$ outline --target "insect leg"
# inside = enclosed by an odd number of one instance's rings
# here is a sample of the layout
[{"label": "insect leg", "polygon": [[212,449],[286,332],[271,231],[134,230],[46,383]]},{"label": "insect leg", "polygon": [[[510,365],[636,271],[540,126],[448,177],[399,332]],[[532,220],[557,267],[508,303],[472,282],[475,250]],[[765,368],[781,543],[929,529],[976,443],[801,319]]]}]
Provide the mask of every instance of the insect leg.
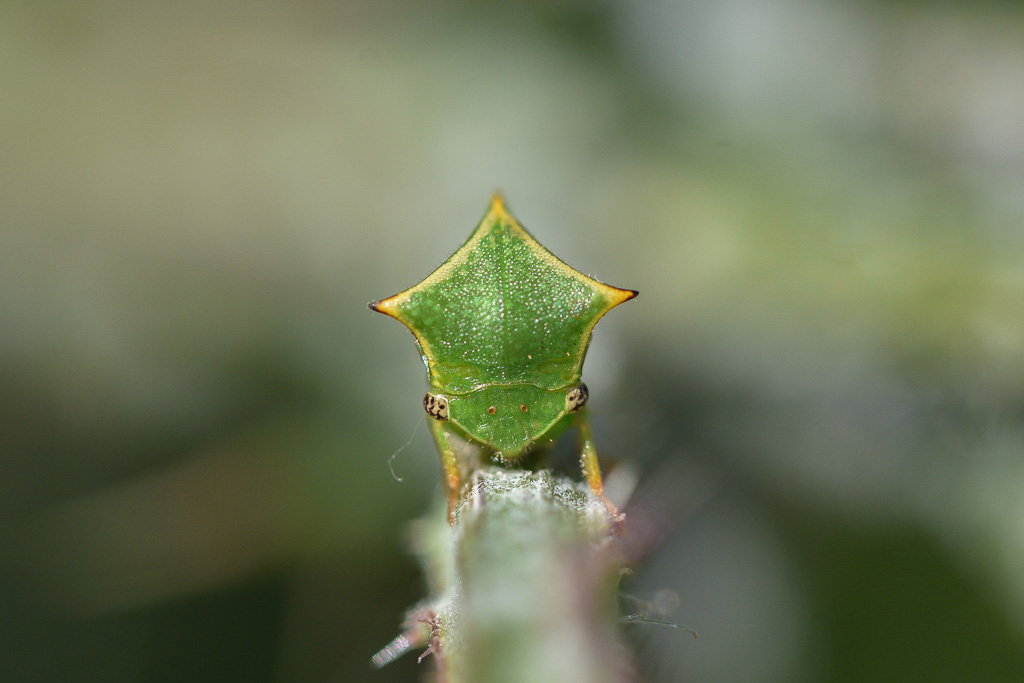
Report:
[{"label": "insect leg", "polygon": [[445,428],[444,421],[431,419],[428,423],[437,446],[441,459],[448,491],[448,520],[450,524],[454,522],[454,514],[461,487],[461,481],[456,452],[449,434]]},{"label": "insect leg", "polygon": [[603,483],[597,457],[597,453],[590,424],[585,409],[581,409],[576,420],[579,436],[581,455],[581,464],[584,476],[593,493],[599,497],[603,497]]},{"label": "insect leg", "polygon": [[578,430],[581,453],[581,464],[584,476],[592,492],[604,503],[616,524],[622,523],[623,515],[619,512],[615,505],[603,495],[603,483],[597,456],[597,451],[585,406],[577,412],[576,425]]}]

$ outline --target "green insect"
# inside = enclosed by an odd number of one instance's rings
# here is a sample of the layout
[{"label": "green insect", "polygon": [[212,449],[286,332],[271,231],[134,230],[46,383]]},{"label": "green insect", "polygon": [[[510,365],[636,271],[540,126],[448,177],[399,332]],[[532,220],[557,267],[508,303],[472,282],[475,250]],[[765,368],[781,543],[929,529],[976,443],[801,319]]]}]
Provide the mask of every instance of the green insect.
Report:
[{"label": "green insect", "polygon": [[462,483],[456,436],[505,461],[515,460],[537,444],[546,444],[573,425],[579,432],[583,474],[594,494],[603,497],[602,479],[585,406],[589,394],[580,374],[595,323],[610,310],[637,295],[636,291],[609,286],[580,273],[558,259],[531,236],[505,208],[501,197],[495,194],[482,221],[462,247],[421,283],[392,297],[368,304],[370,308],[399,320],[413,332],[427,370],[431,389],[422,400],[442,460],[449,496],[449,520],[453,520]]}]

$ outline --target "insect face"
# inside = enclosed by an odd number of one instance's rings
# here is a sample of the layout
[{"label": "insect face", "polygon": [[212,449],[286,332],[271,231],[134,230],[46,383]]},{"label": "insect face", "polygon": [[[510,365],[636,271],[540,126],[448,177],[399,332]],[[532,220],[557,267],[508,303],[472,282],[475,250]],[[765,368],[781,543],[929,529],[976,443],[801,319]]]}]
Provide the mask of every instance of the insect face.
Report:
[{"label": "insect face", "polygon": [[567,414],[566,403],[566,394],[564,390],[551,391],[532,385],[494,385],[480,388],[465,395],[448,395],[449,422],[473,440],[482,443],[502,454],[505,459],[514,458],[543,436],[560,420]]}]

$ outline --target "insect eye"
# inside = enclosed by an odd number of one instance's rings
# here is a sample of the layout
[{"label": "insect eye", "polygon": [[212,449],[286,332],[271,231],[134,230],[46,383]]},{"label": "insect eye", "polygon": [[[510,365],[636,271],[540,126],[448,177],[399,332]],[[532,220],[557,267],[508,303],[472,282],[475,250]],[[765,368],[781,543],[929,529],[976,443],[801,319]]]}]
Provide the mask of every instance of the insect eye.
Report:
[{"label": "insect eye", "polygon": [[495,415],[496,413],[496,408],[495,406],[492,406],[488,407],[487,412],[491,415]]},{"label": "insect eye", "polygon": [[587,401],[589,397],[589,392],[587,387],[584,383],[580,383],[579,385],[569,390],[566,395],[567,405],[567,411],[572,412],[579,410]]},{"label": "insect eye", "polygon": [[449,420],[449,408],[447,399],[441,396],[432,393],[428,393],[424,396],[423,403],[424,409],[430,417],[439,420]]}]

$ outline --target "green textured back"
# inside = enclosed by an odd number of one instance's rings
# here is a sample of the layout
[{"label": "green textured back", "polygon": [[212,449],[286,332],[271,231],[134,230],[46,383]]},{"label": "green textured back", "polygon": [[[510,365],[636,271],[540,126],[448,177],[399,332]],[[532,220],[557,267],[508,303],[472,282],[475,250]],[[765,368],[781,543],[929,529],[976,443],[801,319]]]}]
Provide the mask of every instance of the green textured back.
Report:
[{"label": "green textured back", "polygon": [[408,326],[418,338],[428,365],[431,385],[439,391],[458,394],[493,384],[531,384],[547,389],[562,389],[578,382],[593,326],[612,307],[634,296],[636,292],[610,287],[574,270],[545,249],[506,212],[500,198],[494,198],[486,216],[464,245],[432,274],[412,289],[373,305],[375,309],[395,317]]}]

